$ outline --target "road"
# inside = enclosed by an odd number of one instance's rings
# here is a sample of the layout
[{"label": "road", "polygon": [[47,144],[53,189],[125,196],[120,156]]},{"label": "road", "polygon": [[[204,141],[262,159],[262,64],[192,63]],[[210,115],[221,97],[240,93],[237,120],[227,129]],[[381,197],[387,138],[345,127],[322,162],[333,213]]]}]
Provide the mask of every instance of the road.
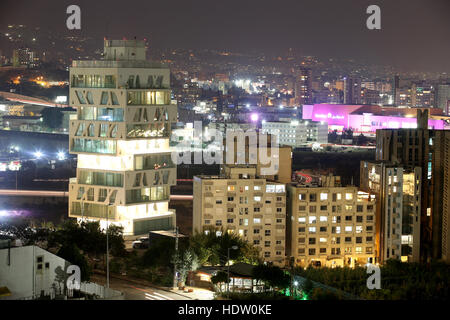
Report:
[{"label": "road", "polygon": [[[193,300],[188,297],[156,288],[143,285],[139,285],[128,281],[115,278],[110,278],[110,285],[111,289],[117,290],[123,292],[125,296],[125,300],[189,300]],[[106,280],[104,275],[99,275],[95,274],[91,276],[90,281],[103,285],[105,284]]]}]

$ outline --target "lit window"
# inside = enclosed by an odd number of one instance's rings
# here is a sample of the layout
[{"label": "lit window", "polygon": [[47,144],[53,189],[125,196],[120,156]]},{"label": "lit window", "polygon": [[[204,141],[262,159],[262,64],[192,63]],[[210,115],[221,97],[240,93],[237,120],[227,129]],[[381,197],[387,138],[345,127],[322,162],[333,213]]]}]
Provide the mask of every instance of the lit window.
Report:
[{"label": "lit window", "polygon": [[319,242],[324,243],[328,242],[327,241],[327,238],[319,238]]},{"label": "lit window", "polygon": [[327,200],[328,198],[328,194],[326,193],[320,193],[320,200],[323,201]]},{"label": "lit window", "polygon": [[311,233],[315,233],[316,231],[316,227],[309,227],[308,231]]},{"label": "lit window", "polygon": [[298,220],[299,223],[306,223],[306,217],[299,217]]},{"label": "lit window", "polygon": [[254,224],[258,224],[261,223],[261,219],[259,218],[254,218],[253,221]]},{"label": "lit window", "polygon": [[327,220],[327,216],[320,216],[320,220],[319,218],[320,222],[326,222]]},{"label": "lit window", "polygon": [[235,187],[233,186],[228,186],[228,191],[234,191],[235,189]]},{"label": "lit window", "polygon": [[309,219],[309,224],[317,223],[316,222],[316,217],[314,216],[310,216]]},{"label": "lit window", "polygon": [[347,201],[348,200],[352,200],[353,198],[353,194],[351,193],[346,193],[345,197]]},{"label": "lit window", "polygon": [[345,232],[352,232],[352,226],[345,226]]}]

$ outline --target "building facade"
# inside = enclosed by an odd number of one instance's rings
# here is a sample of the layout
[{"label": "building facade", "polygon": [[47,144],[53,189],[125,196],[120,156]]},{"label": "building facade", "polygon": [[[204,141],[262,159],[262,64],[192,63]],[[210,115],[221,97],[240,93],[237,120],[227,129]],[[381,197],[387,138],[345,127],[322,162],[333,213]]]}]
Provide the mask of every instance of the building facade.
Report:
[{"label": "building facade", "polygon": [[450,131],[444,130],[433,130],[427,129],[426,118],[418,115],[418,129],[386,129],[377,131],[377,137],[376,160],[389,161],[409,169],[420,166],[422,172],[421,197],[421,245],[421,260],[426,261],[430,259],[443,259],[450,262],[450,162]]},{"label": "building facade", "polygon": [[421,167],[415,167],[409,171],[400,166],[388,162],[374,161],[362,161],[360,169],[360,185],[361,189],[375,195],[376,201],[376,222],[375,227],[376,235],[375,239],[376,247],[376,262],[382,263],[388,259],[396,259],[405,262],[420,262],[420,217],[421,203],[420,199],[421,185]]},{"label": "building facade", "polygon": [[328,143],[328,124],[325,122],[320,122],[304,120],[294,120],[292,121],[264,122],[263,121],[261,131],[265,133],[278,136],[280,146],[281,145],[287,145],[296,148],[313,144],[315,143],[324,144]]},{"label": "building facade", "polygon": [[335,184],[332,178],[327,182],[323,182],[320,186],[292,185],[287,185],[288,199],[288,232],[289,244],[287,255],[295,265],[305,267],[309,265],[335,267],[363,265],[369,262],[374,263],[375,251],[375,209],[375,196],[361,191],[356,187],[342,187]]},{"label": "building facade", "polygon": [[70,152],[78,155],[77,177],[70,180],[69,189],[69,216],[100,221],[102,227],[106,226],[107,221],[124,227],[124,234],[130,235],[146,234],[149,230],[174,228],[176,214],[168,209],[170,186],[176,184],[176,168],[171,159],[169,144],[172,123],[177,121],[177,106],[171,103],[170,80],[170,70],[163,65],[145,61],[146,48],[143,42],[134,40],[105,40],[104,60],[94,61],[74,61],[70,73],[70,105],[77,109],[77,115],[70,120]]},{"label": "building facade", "polygon": [[285,264],[286,228],[286,199],[285,184],[270,182],[263,178],[258,178],[256,174],[256,168],[248,166],[224,166],[224,172],[222,176],[194,176],[194,185],[193,226],[193,232],[211,232],[211,229],[217,229],[218,235],[222,232],[233,232],[260,249],[261,257],[266,261],[281,266]]}]

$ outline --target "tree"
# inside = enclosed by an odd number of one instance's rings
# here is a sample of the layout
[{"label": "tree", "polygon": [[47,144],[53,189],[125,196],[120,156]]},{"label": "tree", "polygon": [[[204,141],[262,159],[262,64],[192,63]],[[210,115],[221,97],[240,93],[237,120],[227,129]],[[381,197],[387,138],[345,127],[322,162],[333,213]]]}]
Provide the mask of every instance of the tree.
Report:
[{"label": "tree", "polygon": [[48,127],[52,129],[60,128],[62,124],[63,114],[59,108],[52,107],[48,107],[43,109],[41,113],[43,120],[43,124]]},{"label": "tree", "polygon": [[252,276],[257,282],[262,281],[264,284],[264,292],[267,288],[271,288],[274,292],[274,293],[278,290],[282,290],[288,288],[290,285],[290,276],[285,273],[282,269],[276,266],[269,266],[262,264],[254,267],[252,271]]},{"label": "tree", "polygon": [[173,262],[175,266],[176,264],[176,269],[179,274],[179,278],[182,286],[184,286],[189,271],[196,271],[199,266],[197,257],[193,250],[189,248],[182,253],[175,253],[173,257]]},{"label": "tree", "polygon": [[227,273],[223,271],[218,271],[217,274],[211,277],[211,281],[219,290],[221,293],[221,284],[223,283],[227,283],[228,279],[228,275]]},{"label": "tree", "polygon": [[310,279],[307,279],[302,283],[301,288],[301,289],[305,296],[310,296],[314,288],[314,284],[313,283]]},{"label": "tree", "polygon": [[91,272],[90,268],[85,257],[81,254],[79,248],[74,244],[69,244],[61,247],[58,252],[57,255],[62,258],[66,260],[72,264],[77,266],[80,268],[81,276],[81,282],[89,281]]}]

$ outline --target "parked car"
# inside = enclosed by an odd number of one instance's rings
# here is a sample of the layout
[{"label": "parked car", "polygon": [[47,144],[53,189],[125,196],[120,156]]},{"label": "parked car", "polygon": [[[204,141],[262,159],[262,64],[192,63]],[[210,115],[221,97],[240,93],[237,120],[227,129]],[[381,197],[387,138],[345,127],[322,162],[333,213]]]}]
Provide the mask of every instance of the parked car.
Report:
[{"label": "parked car", "polygon": [[135,241],[133,241],[132,245],[133,249],[144,249],[148,248],[149,244],[149,238],[147,237],[142,237]]}]

